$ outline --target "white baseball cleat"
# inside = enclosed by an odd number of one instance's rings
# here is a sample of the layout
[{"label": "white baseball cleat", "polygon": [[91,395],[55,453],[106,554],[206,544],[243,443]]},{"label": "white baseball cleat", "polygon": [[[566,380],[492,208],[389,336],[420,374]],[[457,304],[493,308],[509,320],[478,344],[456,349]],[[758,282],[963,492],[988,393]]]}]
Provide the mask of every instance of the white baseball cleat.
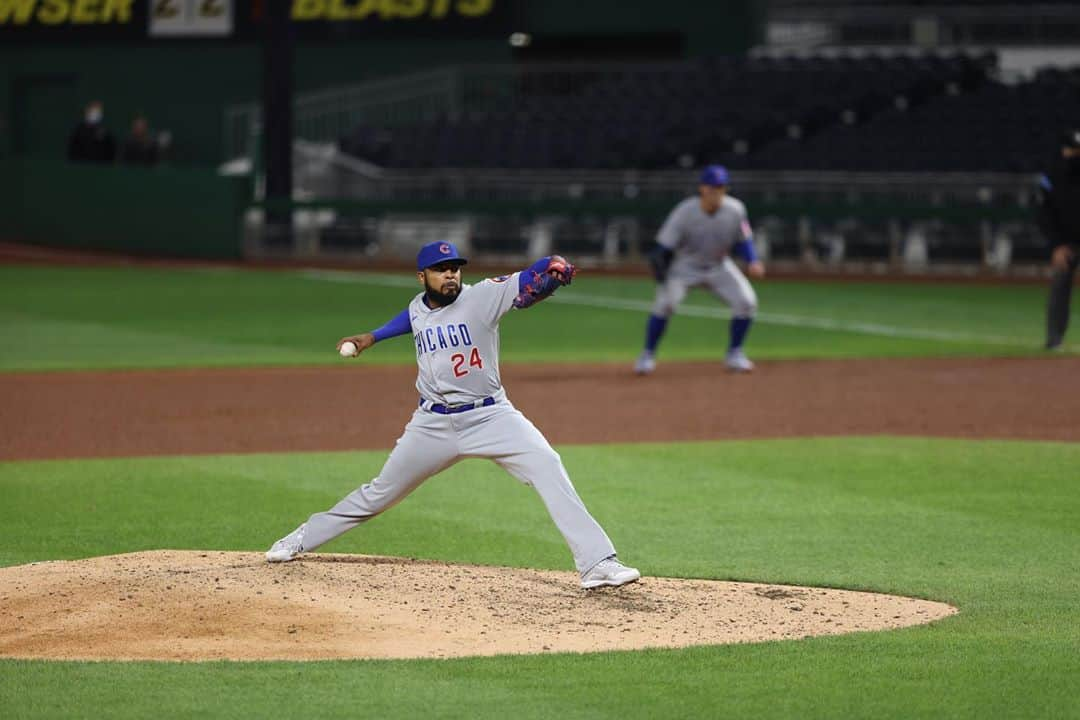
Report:
[{"label": "white baseball cleat", "polygon": [[593,568],[582,574],[581,581],[582,588],[586,590],[604,586],[616,587],[635,582],[640,579],[641,575],[637,569],[625,566],[618,561],[615,556],[611,556],[596,564]]},{"label": "white baseball cleat", "polygon": [[755,366],[753,362],[749,360],[741,349],[735,349],[728,352],[725,358],[725,365],[727,369],[733,372],[737,372],[748,373],[753,371]]},{"label": "white baseball cleat", "polygon": [[650,374],[656,369],[656,363],[654,354],[646,350],[642,352],[635,362],[634,369],[635,373],[639,375],[645,375]]},{"label": "white baseball cleat", "polygon": [[306,528],[306,522],[289,534],[274,543],[270,549],[266,552],[266,557],[267,561],[273,563],[291,561],[304,551],[303,544],[303,538]]}]

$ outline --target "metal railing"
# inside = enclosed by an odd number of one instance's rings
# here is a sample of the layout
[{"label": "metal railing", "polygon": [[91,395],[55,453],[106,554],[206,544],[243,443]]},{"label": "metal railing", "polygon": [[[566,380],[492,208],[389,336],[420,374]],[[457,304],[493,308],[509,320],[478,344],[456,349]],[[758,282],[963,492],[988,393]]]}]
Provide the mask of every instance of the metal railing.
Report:
[{"label": "metal railing", "polygon": [[[644,267],[643,257],[667,212],[679,199],[695,192],[695,177],[685,172],[532,171],[528,172],[436,170],[428,172],[385,170],[376,178],[334,161],[333,151],[325,148],[304,161],[307,189],[292,205],[291,227],[268,227],[261,204],[253,206],[246,221],[248,251],[251,256],[363,261],[405,260],[421,243],[440,237],[452,237],[475,256],[495,263],[516,262],[555,251],[569,253],[586,266]],[[733,176],[732,193],[745,201],[753,223],[759,255],[788,268],[871,273],[935,272],[1034,275],[1045,271],[1048,248],[1034,224],[1034,177],[1008,174],[921,174],[746,172]]]},{"label": "metal railing", "polygon": [[[294,136],[312,142],[335,142],[351,129],[360,124],[390,126],[409,123],[428,122],[440,116],[456,116],[461,109],[460,68],[455,67],[383,79],[355,85],[297,95],[294,106]],[[258,136],[261,128],[261,107],[257,102],[229,105],[224,111],[224,154],[226,160],[251,156],[257,149]]]},{"label": "metal railing", "polygon": [[[393,201],[459,200],[476,202],[510,200],[537,202],[556,200],[665,200],[696,191],[695,170],[655,170],[526,169],[528,170],[437,168],[418,170],[382,168],[378,184],[366,181],[370,175],[348,166],[356,160],[325,146],[326,162],[320,166],[324,178],[309,172],[310,195],[328,200],[345,199]],[[1035,195],[1036,177],[1022,173],[889,173],[830,171],[742,171],[732,168],[732,193],[770,202],[786,199],[854,204],[884,200],[942,206],[954,203],[1028,207]]]}]

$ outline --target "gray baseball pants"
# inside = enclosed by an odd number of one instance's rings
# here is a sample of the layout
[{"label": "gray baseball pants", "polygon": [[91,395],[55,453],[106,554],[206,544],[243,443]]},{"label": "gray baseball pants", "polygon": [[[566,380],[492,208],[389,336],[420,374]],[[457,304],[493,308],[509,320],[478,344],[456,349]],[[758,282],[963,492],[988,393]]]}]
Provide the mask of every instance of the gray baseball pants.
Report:
[{"label": "gray baseball pants", "polygon": [[558,454],[534,425],[504,397],[491,406],[476,408],[462,413],[445,415],[418,408],[376,478],[349,494],[329,510],[311,515],[304,534],[304,551],[311,551],[397,504],[429,478],[465,458],[490,458],[523,483],[535,488],[570,549],[579,572],[584,572],[615,552],[612,542],[598,523],[589,513],[572,484]]},{"label": "gray baseball pants", "polygon": [[651,311],[653,315],[663,318],[670,317],[684,300],[690,288],[701,286],[706,288],[714,295],[728,304],[734,317],[755,317],[758,303],[756,293],[748,280],[735,263],[729,258],[724,258],[720,263],[706,267],[694,267],[676,262],[669,271],[665,282],[657,286],[655,299]]}]

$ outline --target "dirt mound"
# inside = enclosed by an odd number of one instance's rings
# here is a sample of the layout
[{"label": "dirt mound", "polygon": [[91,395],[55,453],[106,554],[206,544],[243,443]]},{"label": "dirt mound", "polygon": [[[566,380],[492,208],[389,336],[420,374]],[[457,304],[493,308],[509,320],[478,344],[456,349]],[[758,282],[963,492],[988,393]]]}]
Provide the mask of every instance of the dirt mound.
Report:
[{"label": "dirt mound", "polygon": [[111,660],[299,660],[365,658],[434,658],[556,652],[585,652],[763,641],[896,628],[931,622],[957,612],[947,604],[880,594],[818,588],[649,577],[623,588],[583,592],[575,573],[452,564],[371,556],[315,554],[285,565],[268,565],[258,553],[164,550],[0,568],[0,657]]}]

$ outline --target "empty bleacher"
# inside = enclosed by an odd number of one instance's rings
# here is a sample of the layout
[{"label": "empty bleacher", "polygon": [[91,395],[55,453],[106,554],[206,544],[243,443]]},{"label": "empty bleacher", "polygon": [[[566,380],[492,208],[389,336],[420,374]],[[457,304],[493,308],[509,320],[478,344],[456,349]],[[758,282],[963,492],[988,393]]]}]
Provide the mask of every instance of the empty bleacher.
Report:
[{"label": "empty bleacher", "polygon": [[745,169],[984,171],[1021,172],[1040,168],[1061,129],[1080,118],[1080,70],[1046,70],[1024,82],[1006,84],[997,79],[994,54],[955,54],[718,58],[697,63],[582,69],[515,68],[470,84],[459,112],[443,113],[428,121],[386,127],[360,124],[338,142],[350,154],[389,168],[568,168],[660,170],[695,166],[707,162],[727,162]]}]

